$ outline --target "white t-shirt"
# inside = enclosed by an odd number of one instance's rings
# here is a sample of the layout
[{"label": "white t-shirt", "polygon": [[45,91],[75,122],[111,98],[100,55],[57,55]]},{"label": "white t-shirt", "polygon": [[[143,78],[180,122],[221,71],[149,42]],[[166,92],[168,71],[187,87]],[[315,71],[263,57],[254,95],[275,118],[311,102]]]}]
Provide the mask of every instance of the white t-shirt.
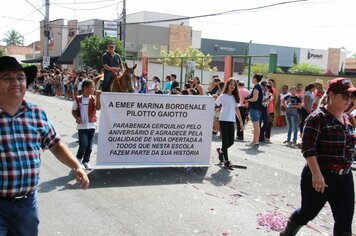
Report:
[{"label": "white t-shirt", "polygon": [[65,84],[67,84],[69,80],[68,75],[63,74],[63,84],[67,85]]},{"label": "white t-shirt", "polygon": [[218,106],[222,105],[220,112],[219,120],[222,121],[236,122],[236,107],[239,107],[240,105],[241,104],[237,103],[233,95],[230,95],[223,93],[216,99],[215,104]]},{"label": "white t-shirt", "polygon": [[[279,94],[280,98],[280,106],[282,106],[282,102],[286,96],[290,96],[291,94],[292,93],[288,92],[285,94],[281,93]],[[284,110],[283,112],[281,108],[280,111],[280,115],[285,115],[286,113]]]},{"label": "white t-shirt", "polygon": [[81,124],[77,124],[77,129],[94,129],[96,128],[96,124],[95,122],[91,123],[89,121],[88,113],[89,97],[82,97],[82,108],[78,108],[78,104],[77,104],[76,100],[74,100],[72,108],[72,110],[76,110],[81,109],[80,112],[82,122]]},{"label": "white t-shirt", "polygon": [[155,92],[156,85],[157,87],[157,91],[160,90],[160,83],[158,82],[154,82],[153,84],[152,82],[149,93],[151,94],[155,94],[156,90]]}]

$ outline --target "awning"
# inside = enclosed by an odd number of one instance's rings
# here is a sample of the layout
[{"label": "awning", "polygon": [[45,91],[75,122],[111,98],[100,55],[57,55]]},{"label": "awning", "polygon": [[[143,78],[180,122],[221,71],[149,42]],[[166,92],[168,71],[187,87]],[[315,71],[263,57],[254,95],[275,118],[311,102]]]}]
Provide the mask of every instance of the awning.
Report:
[{"label": "awning", "polygon": [[[23,60],[21,60],[21,62],[26,63],[42,63],[43,59],[42,57],[38,57],[38,58],[29,59]],[[55,57],[50,57],[51,64],[53,63],[57,63],[58,58],[60,57],[57,56],[53,56]]]},{"label": "awning", "polygon": [[73,61],[74,59],[78,54],[80,50],[80,42],[86,38],[92,35],[92,33],[87,33],[89,34],[79,34],[75,36],[66,48],[62,54],[59,58],[57,62],[59,64],[73,64]]}]

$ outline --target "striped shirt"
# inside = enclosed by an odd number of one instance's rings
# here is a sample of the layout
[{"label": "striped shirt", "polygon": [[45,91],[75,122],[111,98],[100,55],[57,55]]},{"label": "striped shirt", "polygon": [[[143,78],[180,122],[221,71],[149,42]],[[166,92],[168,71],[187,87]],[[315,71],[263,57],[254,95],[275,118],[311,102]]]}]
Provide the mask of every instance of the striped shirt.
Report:
[{"label": "striped shirt", "polygon": [[355,153],[355,138],[352,133],[352,127],[348,121],[348,117],[344,115],[345,125],[341,123],[330,113],[323,107],[320,107],[308,116],[305,123],[302,140],[302,151],[305,158],[313,156],[316,156],[320,168],[335,171],[350,167],[353,161],[353,156]]},{"label": "striped shirt", "polygon": [[12,197],[27,194],[33,192],[36,188],[39,182],[40,162],[40,149],[47,149],[51,147],[61,139],[55,131],[45,112],[38,107],[30,103],[23,101],[21,106],[14,116],[11,115],[0,108],[0,195],[2,197]]}]

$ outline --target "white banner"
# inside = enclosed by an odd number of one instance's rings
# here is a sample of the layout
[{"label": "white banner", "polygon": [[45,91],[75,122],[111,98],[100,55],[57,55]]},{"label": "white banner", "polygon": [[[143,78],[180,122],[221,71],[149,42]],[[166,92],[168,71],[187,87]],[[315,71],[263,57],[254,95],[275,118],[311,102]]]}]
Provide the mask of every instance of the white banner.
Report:
[{"label": "white banner", "polygon": [[48,56],[43,56],[42,64],[42,68],[49,68],[50,64],[50,57]]},{"label": "white banner", "polygon": [[205,166],[209,165],[212,133],[214,102],[213,97],[201,96],[175,95],[141,94],[115,93],[107,93],[103,92],[101,96],[101,110],[99,128],[98,148],[96,168],[112,168],[134,166]]}]

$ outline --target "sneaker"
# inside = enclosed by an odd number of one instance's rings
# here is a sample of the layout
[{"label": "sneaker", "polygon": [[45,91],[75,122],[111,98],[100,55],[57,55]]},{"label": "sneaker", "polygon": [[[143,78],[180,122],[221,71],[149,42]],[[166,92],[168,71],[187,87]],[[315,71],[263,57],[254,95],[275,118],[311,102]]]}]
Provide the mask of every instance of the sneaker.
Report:
[{"label": "sneaker", "polygon": [[259,143],[251,143],[253,142],[247,144],[244,146],[254,147],[258,147],[259,145]]},{"label": "sneaker", "polygon": [[85,170],[86,169],[82,162],[82,160],[77,158],[78,162],[80,163],[80,167]]},{"label": "sneaker", "polygon": [[290,142],[289,145],[290,146],[294,148],[298,148],[297,144],[294,140],[293,142]]},{"label": "sneaker", "polygon": [[217,164],[220,166],[224,166],[224,161],[221,161]]},{"label": "sneaker", "polygon": [[90,164],[89,162],[84,162],[83,164],[86,170],[92,170],[93,168]]},{"label": "sneaker", "polygon": [[289,144],[291,142],[288,140],[286,140],[282,143],[285,144]]}]

